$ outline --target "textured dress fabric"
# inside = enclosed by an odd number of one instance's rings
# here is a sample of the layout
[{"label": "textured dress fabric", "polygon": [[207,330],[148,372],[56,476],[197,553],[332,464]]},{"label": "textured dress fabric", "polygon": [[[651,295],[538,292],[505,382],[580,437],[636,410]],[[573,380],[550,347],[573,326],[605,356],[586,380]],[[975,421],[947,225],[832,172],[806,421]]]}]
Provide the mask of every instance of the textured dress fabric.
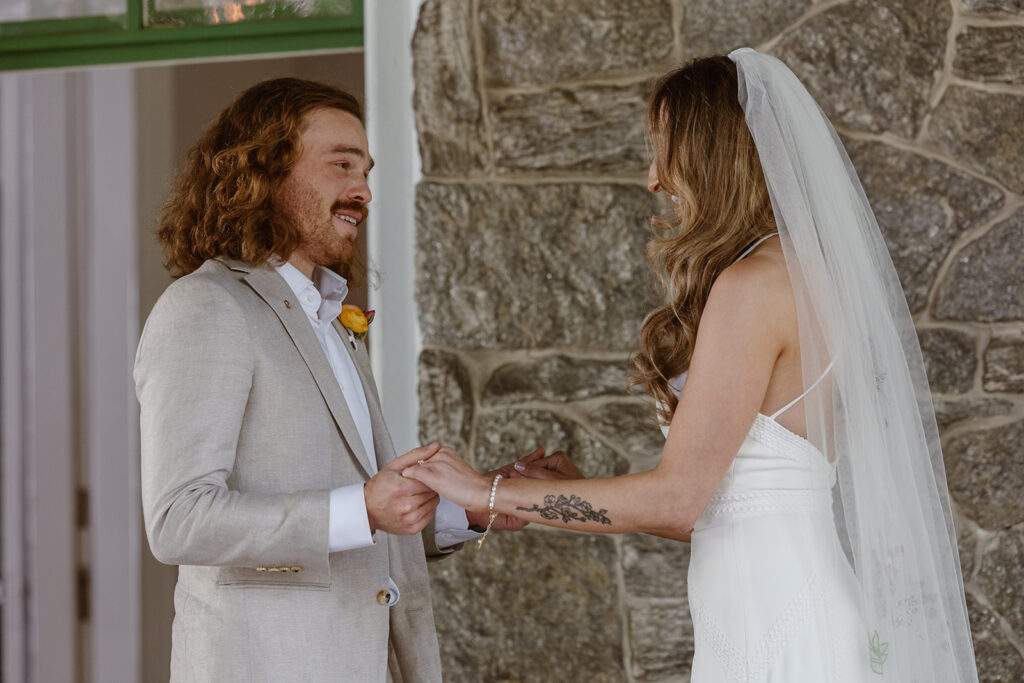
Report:
[{"label": "textured dress fabric", "polygon": [[862,682],[870,679],[867,628],[861,613],[856,580],[842,548],[833,522],[831,490],[835,480],[835,469],[815,447],[768,416],[759,413],[721,483],[698,520],[693,531],[688,580],[688,593],[696,646],[691,678],[692,683],[716,683],[726,681],[777,683]]}]

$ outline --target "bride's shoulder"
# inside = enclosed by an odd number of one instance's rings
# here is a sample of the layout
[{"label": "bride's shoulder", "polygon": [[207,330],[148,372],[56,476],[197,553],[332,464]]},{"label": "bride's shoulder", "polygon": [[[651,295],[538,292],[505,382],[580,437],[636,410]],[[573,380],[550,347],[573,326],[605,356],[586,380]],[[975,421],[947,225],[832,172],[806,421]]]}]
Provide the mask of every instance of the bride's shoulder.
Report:
[{"label": "bride's shoulder", "polygon": [[792,292],[784,259],[780,249],[777,253],[765,250],[757,252],[725,269],[714,281],[705,308],[705,315],[711,313],[718,318],[750,317],[767,322],[785,324],[794,310]]}]

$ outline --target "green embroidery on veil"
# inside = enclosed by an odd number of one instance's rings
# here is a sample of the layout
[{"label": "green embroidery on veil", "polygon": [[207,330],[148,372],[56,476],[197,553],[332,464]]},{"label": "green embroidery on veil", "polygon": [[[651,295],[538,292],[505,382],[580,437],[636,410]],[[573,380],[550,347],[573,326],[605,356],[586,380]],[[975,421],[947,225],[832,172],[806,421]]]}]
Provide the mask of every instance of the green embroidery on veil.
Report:
[{"label": "green embroidery on veil", "polygon": [[871,666],[872,671],[878,675],[883,675],[883,665],[887,658],[888,643],[880,641],[877,629],[869,640],[869,647]]}]

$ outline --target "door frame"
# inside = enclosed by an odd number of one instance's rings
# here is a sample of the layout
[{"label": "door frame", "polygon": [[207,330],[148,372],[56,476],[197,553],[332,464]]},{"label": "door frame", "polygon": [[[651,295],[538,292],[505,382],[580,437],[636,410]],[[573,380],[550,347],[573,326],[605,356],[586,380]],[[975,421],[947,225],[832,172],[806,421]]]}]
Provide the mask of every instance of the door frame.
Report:
[{"label": "door frame", "polygon": [[[139,332],[135,164],[140,131],[135,110],[134,72],[132,66],[57,72],[11,72],[0,74],[0,402],[0,461],[0,555],[2,680],[62,683],[83,680],[136,683],[141,676],[141,510],[139,500],[138,412],[131,372]],[[415,244],[414,195],[421,173],[411,101],[413,92],[411,41],[422,0],[377,0],[364,6],[365,91],[369,145],[378,164],[370,179],[376,202],[368,222],[368,257],[380,272],[379,288],[370,288],[370,305],[379,311],[370,340],[372,359],[386,419],[400,453],[417,443],[417,358],[421,346],[414,295]],[[85,640],[75,630],[81,609],[90,612]],[[88,583],[91,604],[81,605],[76,598],[78,582]],[[90,573],[78,572],[81,548],[87,548]],[[86,485],[91,494],[85,500],[77,494]],[[80,538],[85,516],[89,539]],[[87,642],[88,653],[77,652],[79,642]],[[75,674],[87,662],[89,673]]]}]

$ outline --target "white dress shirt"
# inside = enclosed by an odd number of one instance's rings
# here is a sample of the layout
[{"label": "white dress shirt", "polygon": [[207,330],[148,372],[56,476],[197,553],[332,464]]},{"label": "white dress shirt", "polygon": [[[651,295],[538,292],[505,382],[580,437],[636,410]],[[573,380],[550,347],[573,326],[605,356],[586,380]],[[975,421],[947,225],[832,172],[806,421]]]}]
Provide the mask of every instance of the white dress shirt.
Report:
[{"label": "white dress shirt", "polygon": [[[348,339],[343,340],[331,324],[340,313],[348,288],[346,280],[331,270],[321,267],[315,268],[312,281],[290,263],[273,266],[289,285],[306,314],[338,382],[369,459],[372,474],[376,474],[377,469],[371,422],[366,397],[352,358],[343,345]],[[329,552],[335,552],[368,546],[375,543],[370,531],[362,483],[333,489],[330,494],[329,527]],[[465,510],[442,497],[435,513],[435,541],[439,548],[451,546],[479,536],[477,532],[469,530]]]}]

